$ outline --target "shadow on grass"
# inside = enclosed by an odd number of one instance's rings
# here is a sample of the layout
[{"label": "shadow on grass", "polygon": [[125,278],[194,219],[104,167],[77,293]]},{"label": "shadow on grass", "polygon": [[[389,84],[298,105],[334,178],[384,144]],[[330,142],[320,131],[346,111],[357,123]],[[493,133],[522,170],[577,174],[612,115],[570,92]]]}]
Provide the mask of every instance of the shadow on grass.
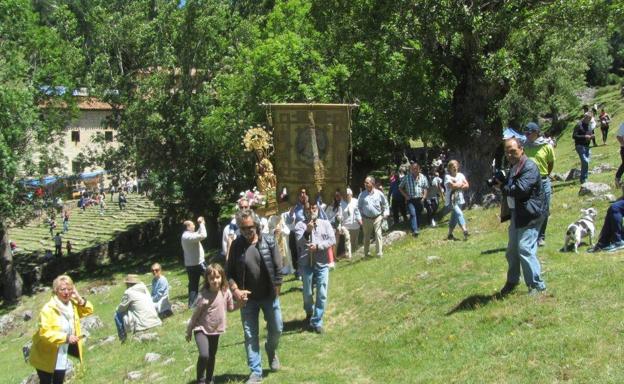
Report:
[{"label": "shadow on grass", "polygon": [[464,311],[475,310],[480,308],[490,303],[491,301],[503,299],[505,297],[499,292],[491,295],[472,295],[464,299],[452,309],[445,314],[448,316],[460,312]]},{"label": "shadow on grass", "polygon": [[307,325],[307,324],[304,318],[299,319],[294,319],[283,323],[283,328],[282,335],[286,334],[299,333],[306,331]]},{"label": "shadow on grass", "polygon": [[19,303],[20,302],[10,302],[0,301],[0,316],[8,313],[15,309]]},{"label": "shadow on grass", "polygon": [[578,180],[572,180],[570,181],[565,181],[556,183],[553,183],[552,188],[554,190],[562,189],[564,187],[570,186],[578,183]]},{"label": "shadow on grass", "polygon": [[507,248],[505,247],[501,247],[503,248],[498,248],[487,250],[482,251],[480,254],[482,255],[486,255],[493,254],[506,251]]},{"label": "shadow on grass", "polygon": [[[214,382],[217,383],[231,383],[244,382],[249,377],[248,375],[238,374],[233,374],[235,373],[229,374],[230,373],[226,374],[218,375],[213,376]],[[188,381],[187,384],[194,384],[197,382],[194,380],[190,381]]]}]

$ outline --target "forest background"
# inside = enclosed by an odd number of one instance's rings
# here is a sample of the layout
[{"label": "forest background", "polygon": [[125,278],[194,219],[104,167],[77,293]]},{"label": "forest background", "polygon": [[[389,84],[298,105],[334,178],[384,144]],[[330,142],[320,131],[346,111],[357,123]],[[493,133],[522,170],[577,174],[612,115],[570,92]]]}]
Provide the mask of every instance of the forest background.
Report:
[{"label": "forest background", "polygon": [[31,214],[18,181],[24,174],[36,176],[55,172],[63,155],[51,144],[77,112],[71,90],[86,87],[91,95],[112,103],[116,111],[108,123],[115,127],[122,149],[89,154],[85,162],[108,163],[113,173],[147,174],[153,198],[165,214],[177,217],[205,215],[212,243],[216,242],[217,222],[222,205],[253,184],[253,158],[244,154],[240,142],[245,128],[267,120],[262,102],[299,102],[360,103],[353,121],[353,184],[363,174],[388,164],[415,139],[451,148],[475,186],[483,186],[504,126],[517,127],[536,119],[554,134],[579,115],[568,113],[579,107],[578,93],[587,86],[620,83],[624,65],[624,3],[606,0],[536,1],[532,0],[310,1],[191,0],[184,2],[157,0],[134,1],[72,0],[0,0],[0,257],[5,300],[17,297],[13,284],[17,278],[7,244],[9,227],[28,220]]}]

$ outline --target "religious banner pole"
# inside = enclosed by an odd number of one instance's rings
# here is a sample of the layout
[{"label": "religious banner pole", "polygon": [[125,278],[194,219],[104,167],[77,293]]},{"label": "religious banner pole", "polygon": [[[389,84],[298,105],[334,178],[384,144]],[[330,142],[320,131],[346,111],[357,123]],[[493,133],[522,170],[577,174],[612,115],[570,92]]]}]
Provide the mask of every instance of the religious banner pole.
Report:
[{"label": "religious banner pole", "polygon": [[313,158],[314,176],[314,183],[318,194],[321,194],[323,189],[325,178],[325,171],[324,166],[320,158],[317,139],[316,132],[316,127],[314,119],[313,111],[308,111],[308,115],[310,135],[312,151]]}]

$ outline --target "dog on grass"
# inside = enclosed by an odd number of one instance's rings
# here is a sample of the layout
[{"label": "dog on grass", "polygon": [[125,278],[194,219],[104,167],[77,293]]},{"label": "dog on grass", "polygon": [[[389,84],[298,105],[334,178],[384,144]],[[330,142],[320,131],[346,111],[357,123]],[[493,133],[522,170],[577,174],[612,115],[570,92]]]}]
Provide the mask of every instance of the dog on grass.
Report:
[{"label": "dog on grass", "polygon": [[595,226],[594,222],[597,215],[597,210],[594,208],[590,208],[586,209],[581,209],[581,218],[568,226],[565,236],[564,246],[561,251],[568,251],[571,244],[573,245],[574,252],[578,254],[578,247],[584,237],[589,237],[589,245],[593,247],[593,240],[595,232]]}]

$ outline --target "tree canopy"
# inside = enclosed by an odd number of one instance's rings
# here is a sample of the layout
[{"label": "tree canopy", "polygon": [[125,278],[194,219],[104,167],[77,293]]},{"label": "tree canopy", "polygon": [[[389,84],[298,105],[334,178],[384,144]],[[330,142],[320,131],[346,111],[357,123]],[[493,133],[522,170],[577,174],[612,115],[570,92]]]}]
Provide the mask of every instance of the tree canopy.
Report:
[{"label": "tree canopy", "polygon": [[592,0],[552,1],[516,0],[507,1],[395,0],[313,1],[309,0],[245,1],[189,0],[182,5],[178,1],[16,0],[0,4],[0,174],[0,213],[4,220],[19,217],[19,170],[31,174],[48,173],[53,165],[32,162],[29,150],[48,140],[66,124],[74,110],[69,90],[82,86],[116,107],[111,121],[123,146],[117,151],[99,152],[97,162],[113,164],[115,169],[146,176],[156,202],[168,213],[179,216],[203,214],[212,218],[212,229],[223,205],[253,183],[253,167],[240,142],[246,127],[267,121],[262,102],[356,102],[360,105],[353,122],[354,166],[364,172],[392,163],[414,137],[452,149],[479,186],[505,125],[519,128],[532,119],[558,130],[568,113],[578,106],[577,92],[588,84],[604,84],[624,74],[624,8],[620,2]]}]

